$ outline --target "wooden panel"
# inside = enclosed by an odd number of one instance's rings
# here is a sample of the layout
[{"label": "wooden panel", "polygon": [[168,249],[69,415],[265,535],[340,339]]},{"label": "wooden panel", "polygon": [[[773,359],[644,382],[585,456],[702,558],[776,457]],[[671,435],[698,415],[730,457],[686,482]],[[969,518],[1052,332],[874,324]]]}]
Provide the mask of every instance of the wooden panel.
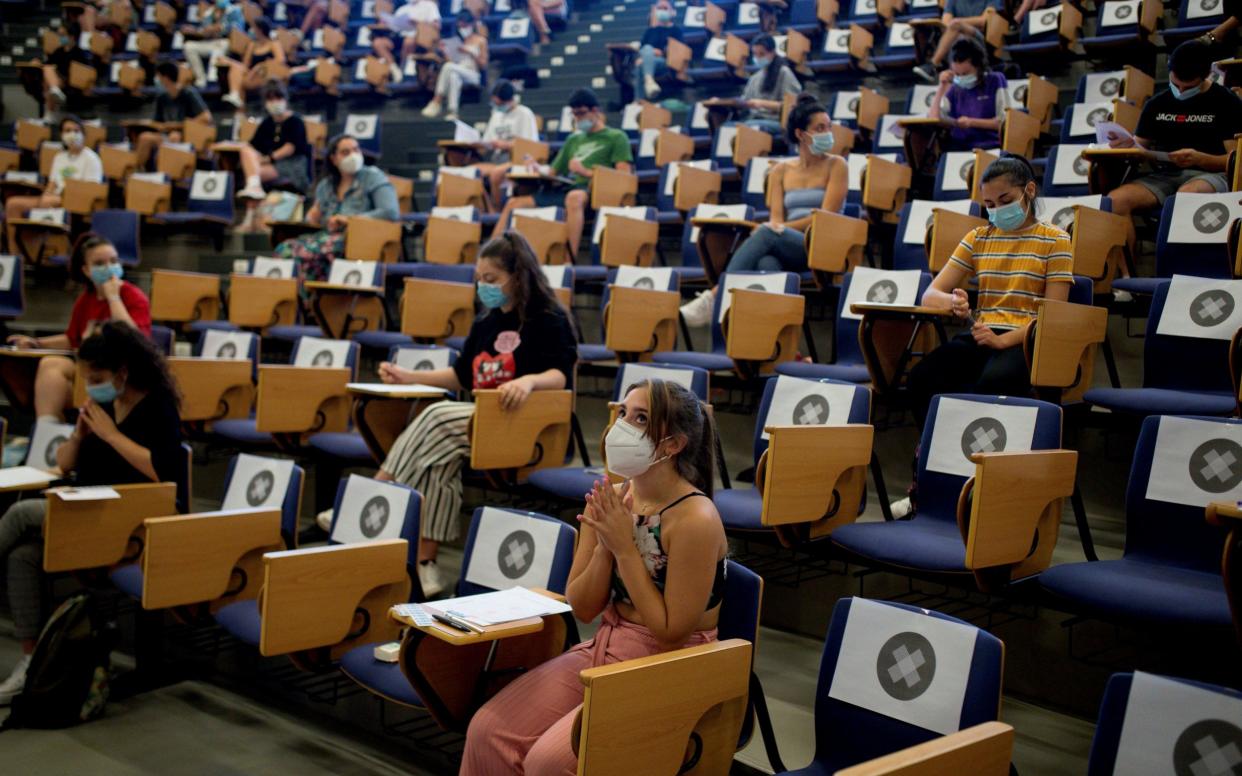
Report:
[{"label": "wooden panel", "polygon": [[125,207],[142,215],[152,215],[170,210],[171,204],[171,183],[158,183],[130,178],[125,182]]},{"label": "wooden panel", "polygon": [[314,317],[321,327],[332,339],[352,339],[356,333],[383,329],[385,312],[381,289],[355,291],[347,287],[333,287],[327,284],[321,285],[307,281],[303,287],[311,292]]},{"label": "wooden panel", "polygon": [[417,339],[428,339],[441,340],[450,336],[465,336],[473,320],[475,291],[473,284],[459,283],[413,278],[405,278],[401,305],[401,332]]},{"label": "wooden panel", "polygon": [[1126,101],[1118,100],[1113,100],[1113,121],[1126,129],[1132,133],[1136,131],[1138,122],[1141,112],[1141,108]]},{"label": "wooden panel", "polygon": [[964,773],[973,776],[1007,776],[1010,772],[1010,761],[1013,744],[1013,727],[1000,722],[988,722],[953,733],[838,771],[836,776],[959,776]]},{"label": "wooden panel", "polygon": [[789,425],[765,427],[770,436],[756,487],[762,487],[763,507],[761,518],[763,526],[773,526],[830,520],[833,528],[856,520],[861,493],[857,489],[844,488],[843,480],[853,469],[864,468],[870,463],[874,431],[872,425],[855,424],[840,426]]},{"label": "wooden panel", "polygon": [[689,46],[670,38],[666,53],[666,66],[682,81],[688,80],[687,71],[693,59],[693,53]]},{"label": "wooden panel", "polygon": [[437,188],[436,205],[442,207],[456,207],[473,206],[481,211],[484,207],[484,186],[481,178],[469,178],[454,174],[441,174],[438,179]]},{"label": "wooden panel", "polygon": [[1036,141],[1040,134],[1042,121],[1025,111],[1012,108],[1005,110],[1005,116],[1002,126],[1002,150],[1021,155],[1027,158],[1032,158]]},{"label": "wooden panel", "polygon": [[976,227],[988,225],[988,221],[977,217],[939,208],[934,208],[932,225],[928,229],[925,244],[930,272],[937,273],[945,265],[966,234]]},{"label": "wooden panel", "polygon": [[849,27],[850,33],[848,48],[850,55],[855,62],[862,64],[868,62],[874,43],[874,36],[871,31],[855,23],[851,23]]},{"label": "wooden panel", "polygon": [[1108,308],[1044,299],[1039,301],[1040,307],[1036,324],[1035,339],[1030,359],[1032,386],[1066,388],[1081,384],[1089,388],[1093,375],[1083,367],[1094,363],[1090,358],[1095,345],[1104,341],[1106,335]]},{"label": "wooden panel", "polygon": [[1035,74],[1030,74],[1028,82],[1026,105],[1027,111],[1040,122],[1040,128],[1043,133],[1050,130],[1052,116],[1059,97],[1057,86]]},{"label": "wooden panel", "polygon": [[663,129],[672,125],[672,112],[654,103],[644,103],[639,113],[638,122],[640,131],[648,129]]},{"label": "wooden panel", "polygon": [[223,360],[173,357],[167,360],[170,371],[182,395],[180,417],[183,422],[206,421],[228,418],[248,418],[254,400],[253,363],[249,360]]},{"label": "wooden panel", "polygon": [[345,386],[351,378],[351,370],[344,368],[303,367],[263,365],[259,367],[258,388],[255,419],[257,431],[271,433],[307,433],[325,431],[345,431],[348,423],[349,405]]},{"label": "wooden panel", "polygon": [[673,162],[682,161],[690,161],[694,154],[694,140],[687,135],[666,128],[660,132],[655,144],[655,162],[658,167],[663,167]]},{"label": "wooden panel", "polygon": [[873,154],[868,159],[863,185],[863,202],[865,206],[887,213],[894,213],[901,208],[912,182],[912,170],[908,165],[888,161]]},{"label": "wooden panel", "polygon": [[520,215],[515,215],[512,222],[514,231],[522,235],[530,245],[537,259],[541,264],[556,265],[571,263],[570,250],[568,240],[568,225],[561,221],[551,221]]},{"label": "wooden panel", "polygon": [[726,354],[735,361],[778,362],[790,360],[795,356],[805,308],[805,297],[798,294],[779,294],[747,289],[732,288],[732,299],[724,324],[726,340]]},{"label": "wooden panel", "polygon": [[72,88],[80,91],[87,95],[91,94],[95,86],[98,74],[94,67],[73,60],[69,65],[68,85]]},{"label": "wooden panel", "polygon": [[816,15],[818,20],[823,24],[825,28],[831,28],[835,25],[835,21],[839,11],[839,0],[816,0]]},{"label": "wooden panel", "polygon": [[156,170],[174,181],[184,180],[191,177],[196,167],[197,159],[194,152],[172,147],[166,144],[160,146],[156,154]]},{"label": "wooden panel", "polygon": [[982,205],[981,185],[983,174],[990,163],[998,158],[996,154],[976,148],[974,152],[974,160],[969,178],[971,198]]},{"label": "wooden panel", "polygon": [[475,411],[471,424],[471,467],[478,470],[540,468],[562,465],[568,442],[568,432],[573,403],[573,392],[568,390],[543,390],[533,392],[519,409],[509,411],[501,409],[498,390],[474,391]]},{"label": "wooden panel", "polygon": [[65,180],[62,196],[62,204],[68,212],[78,215],[90,215],[96,210],[106,207],[109,190],[108,183],[77,180]]},{"label": "wooden panel", "polygon": [[272,278],[236,273],[230,276],[228,320],[239,327],[265,329],[270,326],[293,324],[296,319],[298,299],[298,282],[296,278]]},{"label": "wooden panel", "polygon": [[810,269],[835,275],[845,273],[862,262],[865,249],[869,225],[862,219],[849,217],[821,209],[815,209],[812,214],[812,221],[806,233],[808,264]]},{"label": "wooden panel", "polygon": [[98,153],[100,157],[104,173],[106,179],[119,182],[126,180],[137,168],[137,152],[104,144],[100,147]]},{"label": "wooden panel", "polygon": [[529,156],[539,163],[546,164],[551,157],[549,144],[522,138],[514,138],[510,158],[515,163],[521,163]]},{"label": "wooden panel", "polygon": [[396,222],[359,216],[351,216],[346,227],[345,259],[357,261],[381,261],[385,263],[393,263],[400,260],[402,249],[401,243],[402,231],[401,224]]},{"label": "wooden panel", "polygon": [[630,218],[614,214],[609,215],[602,231],[600,242],[600,259],[602,264],[613,267],[625,265],[652,266],[657,246],[659,226],[656,222]]},{"label": "wooden panel", "polygon": [[1125,65],[1125,77],[1122,89],[1122,95],[1126,101],[1141,109],[1154,92],[1155,83],[1152,77],[1132,65]]},{"label": "wooden panel", "polygon": [[700,204],[713,204],[719,201],[722,184],[722,173],[683,164],[674,183],[674,207],[684,213],[691,211]]},{"label": "wooden panel", "polygon": [[20,119],[15,123],[14,134],[15,140],[19,149],[30,152],[37,152],[42,143],[51,140],[51,130],[49,126],[26,119]]},{"label": "wooden panel", "polygon": [[749,62],[750,50],[749,44],[741,38],[732,34],[726,34],[725,57],[726,64],[732,68],[734,74],[740,78],[746,78],[746,67]]},{"label": "wooden panel", "polygon": [[733,142],[733,157],[736,167],[740,170],[744,169],[752,158],[770,156],[774,138],[770,133],[755,129],[743,124],[738,124]]},{"label": "wooden panel", "polygon": [[259,592],[261,575],[258,553],[282,549],[280,509],[267,509],[201,513],[181,516],[149,518],[144,522],[146,542],[143,558],[143,585],[142,604],[145,609],[158,609],[217,600],[229,592],[236,568],[243,567],[249,583],[236,595],[228,595],[227,602],[256,598]]},{"label": "wooden panel", "polygon": [[220,276],[212,274],[153,269],[151,275],[151,316],[153,320],[181,323],[199,320],[217,320],[219,311],[220,289]]},{"label": "wooden panel", "polygon": [[631,206],[635,204],[638,187],[638,179],[636,175],[619,171],[612,168],[600,166],[592,169],[593,174],[590,182],[591,206],[595,210],[607,206]]},{"label": "wooden panel", "polygon": [[482,224],[478,222],[434,217],[429,217],[424,235],[424,260],[430,263],[441,264],[473,264],[477,257],[482,237]]},{"label": "wooden panel", "polygon": [[43,569],[48,573],[107,567],[124,560],[131,536],[141,527],[145,518],[176,514],[176,486],[171,482],[114,486],[122,498],[98,501],[64,501],[55,496],[48,496],[46,517],[43,528],[44,548]]},{"label": "wooden panel", "polygon": [[888,113],[890,103],[888,98],[866,87],[861,87],[857,121],[860,128],[873,132],[877,131],[880,117]]},{"label": "wooden panel", "polygon": [[1096,293],[1107,293],[1111,286],[1111,281],[1124,265],[1126,249],[1131,240],[1132,226],[1130,218],[1094,208],[1082,206],[1074,206],[1075,215],[1071,233],[1071,248],[1074,259],[1074,274],[1094,279]]},{"label": "wooden panel", "polygon": [[677,292],[625,287],[614,285],[610,287],[610,299],[604,310],[605,346],[616,353],[633,353],[647,356],[653,352],[660,352],[674,349],[676,341],[680,296]]},{"label": "wooden panel", "polygon": [[199,156],[206,154],[212,143],[216,142],[217,134],[217,127],[213,123],[189,119],[184,119],[182,129],[183,141],[191,144]]},{"label": "wooden panel", "polygon": [[388,173],[387,177],[389,181],[393,185],[397,195],[399,206],[399,212],[403,215],[413,212],[414,208],[414,179],[395,175]]}]

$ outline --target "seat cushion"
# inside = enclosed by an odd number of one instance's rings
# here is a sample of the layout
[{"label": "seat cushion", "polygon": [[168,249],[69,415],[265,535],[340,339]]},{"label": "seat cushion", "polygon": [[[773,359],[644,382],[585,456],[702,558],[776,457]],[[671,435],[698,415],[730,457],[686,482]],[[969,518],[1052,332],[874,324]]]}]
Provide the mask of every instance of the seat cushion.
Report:
[{"label": "seat cushion", "polygon": [[243,642],[256,646],[260,643],[261,625],[261,620],[257,598],[227,605],[216,612],[215,619],[220,626],[234,637]]},{"label": "seat cushion", "polygon": [[757,488],[731,488],[716,491],[712,497],[726,529],[751,530],[760,530],[764,528],[761,522],[762,506],[762,495]]},{"label": "seat cushion", "polygon": [[308,441],[310,447],[330,457],[358,462],[374,463],[373,457],[361,435],[357,432],[321,432],[312,435]]},{"label": "seat cushion", "polygon": [[1116,412],[1143,416],[1188,414],[1193,415],[1227,416],[1233,414],[1237,405],[1235,397],[1229,392],[1200,392],[1153,388],[1118,389],[1114,388],[1096,388],[1087,391],[1083,396],[1084,402]]},{"label": "seat cushion", "polygon": [[653,354],[653,362],[658,363],[700,367],[712,371],[723,371],[732,370],[734,366],[732,359],[722,353],[706,353],[690,351],[671,351]]},{"label": "seat cushion", "polygon": [[609,268],[604,265],[574,265],[573,267],[575,284],[588,283],[603,283],[606,279]]},{"label": "seat cushion", "polygon": [[965,545],[955,522],[918,516],[910,520],[883,522],[857,523],[840,527],[832,535],[832,541],[843,549],[883,565],[936,572],[965,572]]},{"label": "seat cushion", "polygon": [[359,343],[364,348],[387,350],[394,346],[413,344],[413,338],[400,332],[381,331],[373,330],[360,332],[353,335],[353,340]]},{"label": "seat cushion", "polygon": [[870,383],[870,373],[864,364],[839,363],[833,364],[824,364],[808,363],[800,361],[787,361],[778,365],[776,369],[778,374],[809,379],[834,379],[859,384]]},{"label": "seat cushion", "polygon": [[678,277],[681,283],[702,281],[706,279],[706,272],[702,267],[680,266],[675,266],[671,268]]},{"label": "seat cushion", "polygon": [[578,345],[578,349],[579,361],[586,362],[611,361],[616,358],[615,352],[600,344],[583,343]]},{"label": "seat cushion", "polygon": [[528,479],[529,484],[543,491],[569,501],[582,501],[584,496],[605,473],[603,467],[559,467],[538,470],[531,473]]},{"label": "seat cushion", "polygon": [[269,327],[265,334],[265,338],[271,338],[288,341],[295,341],[305,336],[314,337],[324,337],[325,335],[321,327],[317,325],[296,324],[292,325],[282,325]]},{"label": "seat cushion", "polygon": [[340,666],[343,672],[368,690],[388,700],[405,705],[422,708],[423,704],[416,692],[400,669],[399,664],[380,661],[374,658],[374,650],[377,644],[373,643],[353,648],[342,656]]},{"label": "seat cushion", "polygon": [[187,326],[188,330],[197,334],[210,330],[231,332],[240,330],[238,326],[226,320],[200,320],[191,322]]},{"label": "seat cushion", "polygon": [[1229,627],[1232,622],[1222,577],[1218,574],[1159,564],[1142,560],[1124,558],[1119,560],[1071,563],[1051,567],[1039,575],[1039,584],[1055,596],[1071,604],[1074,609],[1105,618],[1174,625],[1198,625]]},{"label": "seat cushion", "polygon": [[119,567],[110,572],[109,578],[118,589],[135,600],[141,600],[143,591],[143,572],[140,562]]},{"label": "seat cushion", "polygon": [[256,431],[256,421],[252,418],[244,419],[227,419],[214,422],[212,426],[213,433],[217,436],[235,443],[249,445],[264,445],[273,444],[274,440],[270,433]]},{"label": "seat cushion", "polygon": [[1167,282],[1169,278],[1133,277],[1126,278],[1118,278],[1112,281],[1112,288],[1119,290],[1123,290],[1132,294],[1149,295],[1154,295],[1156,288],[1160,283]]},{"label": "seat cushion", "polygon": [[449,337],[445,339],[445,345],[450,348],[459,351],[463,349],[466,340],[466,336],[455,336],[453,337]]}]

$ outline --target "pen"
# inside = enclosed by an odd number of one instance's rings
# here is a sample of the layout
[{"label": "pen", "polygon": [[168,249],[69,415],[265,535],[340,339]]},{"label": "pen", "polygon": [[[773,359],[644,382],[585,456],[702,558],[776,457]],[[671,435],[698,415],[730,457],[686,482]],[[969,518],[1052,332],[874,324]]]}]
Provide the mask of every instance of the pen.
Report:
[{"label": "pen", "polygon": [[473,633],[475,632],[464,623],[452,617],[433,612],[432,616],[434,620],[449,626],[454,629],[467,633]]}]

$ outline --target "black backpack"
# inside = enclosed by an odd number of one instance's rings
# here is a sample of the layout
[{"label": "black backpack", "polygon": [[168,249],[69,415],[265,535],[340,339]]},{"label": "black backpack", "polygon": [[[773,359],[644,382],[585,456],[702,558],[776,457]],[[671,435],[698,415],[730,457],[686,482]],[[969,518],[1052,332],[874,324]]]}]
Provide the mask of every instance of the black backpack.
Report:
[{"label": "black backpack", "polygon": [[11,712],[3,728],[63,728],[96,718],[102,714],[109,693],[110,639],[99,625],[89,596],[80,593],[65,601],[52,615],[40,634],[27,671],[24,689],[13,699]]}]

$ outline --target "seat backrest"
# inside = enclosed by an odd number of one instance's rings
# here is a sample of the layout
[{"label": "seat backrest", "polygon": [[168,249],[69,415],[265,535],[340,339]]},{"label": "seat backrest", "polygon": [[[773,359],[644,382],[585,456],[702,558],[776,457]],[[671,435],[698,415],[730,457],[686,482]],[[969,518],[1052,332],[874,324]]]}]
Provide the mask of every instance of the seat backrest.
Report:
[{"label": "seat backrest", "polygon": [[348,368],[356,374],[360,347],[357,342],[303,336],[295,342],[291,359],[292,365],[298,367],[341,367]]},{"label": "seat backrest", "polygon": [[1059,5],[1032,10],[1023,21],[1020,31],[1020,42],[1025,43],[1033,43],[1056,39],[1059,35],[1061,11],[1061,6]]},{"label": "seat backrest", "polygon": [[280,279],[289,279],[295,277],[295,260],[276,257],[255,257],[249,261],[249,274],[260,277]]},{"label": "seat backrest", "polygon": [[815,712],[816,762],[829,772],[896,751],[974,725],[995,720],[999,712],[1004,646],[995,636],[962,621],[940,613],[903,604],[847,597],[837,601],[828,627],[819,677]]},{"label": "seat backrest", "polygon": [[786,157],[754,157],[747,164],[743,182],[742,201],[756,210],[767,210],[766,197],[766,181],[768,173],[773,165],[786,160]]},{"label": "seat backrest", "polygon": [[903,204],[894,239],[894,268],[904,270],[916,269],[922,271],[928,270],[928,259],[925,243],[926,234],[932,223],[934,209],[938,208],[964,214],[979,215],[980,211],[977,203],[969,199],[945,200],[913,200]]},{"label": "seat backrest", "polygon": [[638,220],[654,221],[656,217],[656,212],[654,208],[641,206],[606,206],[599,209],[596,215],[592,237],[591,264],[599,265],[602,259],[601,255],[603,230],[609,215],[614,214]]},{"label": "seat backrest", "polygon": [[414,371],[427,371],[435,369],[450,367],[455,363],[458,355],[457,351],[447,347],[438,345],[430,345],[412,344],[395,346],[390,349],[388,356],[389,361],[400,367]]},{"label": "seat backrest", "polygon": [[297,545],[298,524],[304,481],[304,469],[291,459],[272,458],[241,453],[232,458],[229,462],[224,484],[224,495],[220,508],[224,510],[280,507],[282,513],[281,524],[281,534],[288,549]]},{"label": "seat backrest", "polygon": [[1088,144],[1077,144],[1063,143],[1051,147],[1045,169],[1042,188],[1044,196],[1053,197],[1079,196],[1089,194],[1089,179],[1090,163],[1081,157],[1081,152],[1087,148]]},{"label": "seat backrest", "polygon": [[57,467],[56,450],[74,433],[74,424],[58,422],[52,418],[40,418],[35,421],[27,451],[24,465],[49,471]]},{"label": "seat backrest", "polygon": [[971,193],[971,180],[975,159],[974,151],[950,151],[941,155],[937,168],[934,190],[934,200],[938,201],[952,199],[969,198]]},{"label": "seat backrest", "polygon": [[175,334],[171,328],[156,324],[151,325],[151,340],[159,351],[166,356],[172,355],[175,338]]},{"label": "seat backrest", "polygon": [[681,251],[682,265],[689,267],[702,267],[697,247],[699,228],[692,224],[692,218],[725,218],[735,220],[754,220],[754,209],[750,204],[710,205],[700,204],[694,208],[684,222],[681,243]]},{"label": "seat backrest", "polygon": [[251,332],[216,329],[206,329],[193,345],[192,352],[194,357],[215,360],[250,360],[257,371],[260,355],[260,337]]},{"label": "seat backrest", "polygon": [[1234,502],[1242,498],[1242,420],[1186,416],[1152,416],[1144,418],[1135,450],[1126,493],[1126,556],[1166,565],[1189,568],[1215,575],[1221,574],[1221,555],[1227,530],[1206,523],[1203,508],[1212,501]]},{"label": "seat backrest", "polygon": [[1242,281],[1196,278],[1178,275],[1157,285],[1149,313],[1144,347],[1143,386],[1181,390],[1231,391],[1233,387],[1230,371],[1229,341],[1240,326],[1239,319],[1242,315]]},{"label": "seat backrest", "polygon": [[113,243],[121,262],[124,266],[131,267],[140,263],[139,214],[133,211],[120,209],[100,209],[93,213],[91,219],[91,229]]},{"label": "seat backrest", "polygon": [[1226,774],[1238,771],[1242,733],[1237,724],[1242,717],[1242,694],[1234,689],[1193,680],[1138,672],[1113,674],[1106,685],[1094,734],[1087,769],[1087,776],[1108,776],[1127,773]]},{"label": "seat backrest", "polygon": [[933,397],[923,430],[916,476],[920,495],[920,509],[915,519],[932,519],[956,522],[956,512],[959,495],[967,479],[975,475],[975,465],[968,456],[982,452],[1010,452],[1057,449],[1061,446],[1062,409],[1047,402],[1027,398],[961,394],[943,394]]},{"label": "seat backrest", "polygon": [[1084,206],[1104,211],[1111,212],[1111,200],[1099,194],[1085,194],[1074,196],[1046,196],[1038,198],[1038,216],[1040,221],[1054,225],[1068,232],[1074,223],[1074,206]]},{"label": "seat backrest", "polygon": [[331,263],[329,273],[328,282],[341,285],[354,286],[383,287],[384,277],[383,262],[362,260],[334,259]]},{"label": "seat backrest", "polygon": [[699,367],[632,362],[621,364],[614,383],[613,400],[619,402],[624,398],[624,394],[629,387],[645,380],[657,379],[675,382],[690,390],[696,397],[705,402],[709,401],[709,371]]},{"label": "seat backrest", "polygon": [[781,375],[767,379],[757,412],[754,436],[754,459],[757,465],[762,453],[767,450],[769,436],[764,429],[770,425],[823,425],[866,424],[871,422],[871,394],[868,387],[826,378],[812,379]]},{"label": "seat backrest", "polygon": [[735,272],[722,273],[719,278],[713,306],[713,317],[711,327],[713,351],[721,353],[725,351],[725,340],[722,323],[726,312],[731,303],[730,288],[748,289],[773,293],[798,294],[800,290],[800,279],[797,274],[788,272]]},{"label": "seat backrest", "polygon": [[0,255],[0,316],[7,318],[18,318],[25,312],[24,280],[24,263],[21,257],[13,255]]},{"label": "seat backrest", "polygon": [[406,539],[409,543],[407,566],[412,571],[416,568],[421,500],[421,495],[414,489],[399,483],[375,480],[354,473],[340,481],[335,499],[329,539],[331,545],[347,544],[389,539]]},{"label": "seat backrest", "polygon": [[917,270],[885,270],[862,266],[858,266],[844,276],[840,293],[834,334],[836,338],[836,359],[838,363],[863,363],[863,357],[860,346],[858,333],[862,316],[851,312],[850,306],[857,303],[870,303],[904,305],[918,305],[932,278],[931,273]]},{"label": "seat backrest", "polygon": [[1101,121],[1112,121],[1113,107],[1111,102],[1089,102],[1075,104],[1066,109],[1063,119],[1060,140],[1061,144],[1072,144],[1094,141],[1095,125]]},{"label": "seat backrest", "polygon": [[1074,100],[1074,104],[1099,103],[1122,97],[1126,76],[1125,70],[1110,71],[1100,72],[1096,71],[1086,73],[1080,77],[1076,89]]},{"label": "seat backrest", "polygon": [[675,203],[675,185],[683,166],[695,167],[703,170],[714,171],[717,163],[711,159],[699,159],[683,162],[676,162],[665,165],[661,170],[657,190],[657,210],[667,212],[676,210]]},{"label": "seat backrest", "polygon": [[1216,278],[1228,278],[1232,276],[1232,262],[1228,248],[1228,237],[1231,223],[1242,216],[1238,193],[1221,194],[1175,194],[1167,198],[1162,209],[1156,244],[1156,277],[1169,277],[1176,274]]},{"label": "seat backrest", "polygon": [[486,506],[475,509],[469,528],[464,549],[462,572],[457,587],[457,595],[469,595],[516,586],[542,588],[561,594],[565,592],[576,542],[576,530],[562,521],[539,513]]},{"label": "seat backrest", "polygon": [[925,116],[929,111],[939,87],[935,85],[917,84],[910,89],[905,106],[905,112],[910,115]]},{"label": "seat backrest", "polygon": [[1225,4],[1217,0],[1181,0],[1177,18],[1178,26],[1209,27],[1214,27],[1225,19]]},{"label": "seat backrest", "polygon": [[662,291],[678,291],[680,287],[680,276],[668,267],[644,267],[624,265],[609,270],[601,298],[601,307],[600,326],[603,338],[607,338],[606,320],[602,314],[612,298],[611,286],[615,285],[624,287],[648,289]]},{"label": "seat backrest", "polygon": [[232,175],[228,172],[220,172],[199,170],[194,172],[186,210],[221,218],[231,223],[234,215],[233,200]]}]

